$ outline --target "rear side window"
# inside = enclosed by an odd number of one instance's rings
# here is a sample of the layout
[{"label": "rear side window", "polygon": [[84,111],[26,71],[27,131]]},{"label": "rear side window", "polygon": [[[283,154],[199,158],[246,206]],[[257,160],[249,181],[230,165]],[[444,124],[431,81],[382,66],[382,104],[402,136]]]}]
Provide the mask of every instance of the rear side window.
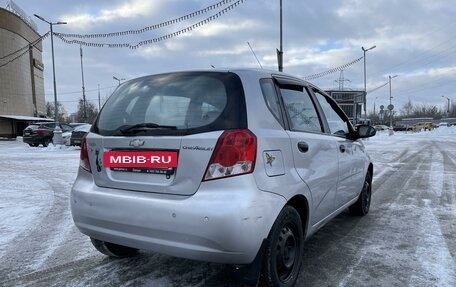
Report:
[{"label": "rear side window", "polygon": [[267,106],[276,119],[282,124],[282,118],[280,110],[280,106],[275,88],[274,82],[270,79],[262,79],[260,82],[263,95]]},{"label": "rear side window", "polygon": [[130,81],[119,87],[105,105],[98,118],[94,127],[94,132],[104,135],[117,135],[122,128],[145,123],[158,125],[157,129],[152,129],[147,133],[156,134],[188,134],[208,131],[241,128],[246,128],[247,124],[244,94],[241,82],[238,76],[232,73],[212,72],[186,72],[149,76]]},{"label": "rear side window", "polygon": [[54,129],[56,125],[55,123],[45,123],[47,124],[43,124],[42,123],[41,128]]}]

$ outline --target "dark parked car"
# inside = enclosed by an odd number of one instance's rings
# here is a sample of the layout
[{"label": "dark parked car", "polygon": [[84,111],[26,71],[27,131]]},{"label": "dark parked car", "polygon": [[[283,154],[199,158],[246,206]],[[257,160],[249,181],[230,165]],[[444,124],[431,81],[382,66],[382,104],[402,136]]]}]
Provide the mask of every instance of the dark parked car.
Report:
[{"label": "dark parked car", "polygon": [[[55,122],[43,122],[39,123],[34,123],[26,127],[23,132],[23,142],[35,147],[39,146],[41,143],[45,147],[52,142],[53,135],[53,131],[55,127]],[[71,132],[73,129],[70,125],[59,123],[63,133],[66,132]]]},{"label": "dark parked car", "polygon": [[82,141],[82,139],[89,131],[91,127],[91,124],[85,124],[75,127],[75,128],[72,132],[71,136],[70,143],[72,146],[80,146]]}]

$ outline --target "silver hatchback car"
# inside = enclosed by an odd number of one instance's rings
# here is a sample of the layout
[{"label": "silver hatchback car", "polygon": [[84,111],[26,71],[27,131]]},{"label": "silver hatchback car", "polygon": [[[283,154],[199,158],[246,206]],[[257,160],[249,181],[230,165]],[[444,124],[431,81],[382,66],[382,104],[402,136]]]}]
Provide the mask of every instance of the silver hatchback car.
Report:
[{"label": "silver hatchback car", "polygon": [[291,286],[295,284],[302,262],[304,240],[345,209],[356,215],[367,215],[370,206],[373,166],[360,139],[375,135],[374,127],[360,125],[355,129],[335,101],[318,88],[298,78],[286,74],[263,70],[240,69],[178,72],[147,76],[128,81],[119,87],[107,101],[89,133],[82,141],[79,172],[71,192],[71,208],[74,221],[79,230],[90,237],[94,246],[102,253],[114,257],[131,256],[140,248],[179,257],[229,264],[235,266],[241,280],[253,284],[260,280],[268,285]]}]

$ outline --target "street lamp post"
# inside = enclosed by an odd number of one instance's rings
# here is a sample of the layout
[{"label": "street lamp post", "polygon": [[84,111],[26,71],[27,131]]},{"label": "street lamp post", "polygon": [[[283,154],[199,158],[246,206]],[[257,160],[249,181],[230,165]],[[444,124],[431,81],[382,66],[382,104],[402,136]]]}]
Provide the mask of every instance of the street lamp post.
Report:
[{"label": "street lamp post", "polygon": [[447,97],[442,95],[442,97],[447,99],[447,118],[449,117],[450,111],[450,98]]},{"label": "street lamp post", "polygon": [[84,122],[87,122],[87,107],[85,91],[84,77],[83,60],[83,54],[82,45],[80,45],[80,51],[81,69],[82,86],[83,104],[83,118]]},{"label": "street lamp post", "polygon": [[378,98],[377,96],[374,100],[373,112],[375,116],[376,114],[376,101]]},{"label": "street lamp post", "polygon": [[390,127],[392,127],[392,111],[394,108],[394,106],[392,104],[392,97],[393,99],[392,95],[391,80],[394,78],[398,77],[398,75],[393,76],[389,75],[389,89],[390,99],[390,103],[388,107],[388,109],[390,112]]},{"label": "street lamp post", "polygon": [[375,45],[371,47],[367,49],[366,49],[363,47],[361,47],[363,51],[364,67],[364,100],[363,98],[364,104],[363,102],[364,110],[364,119],[367,120],[367,114],[366,110],[367,98],[366,79],[366,52],[375,48],[376,48],[376,45]]},{"label": "street lamp post", "polygon": [[125,80],[125,78],[120,78],[120,79],[114,76],[113,75],[113,79],[117,81],[118,81],[118,86],[122,85],[120,84],[122,83],[120,82]]},{"label": "street lamp post", "polygon": [[57,96],[56,85],[55,64],[54,55],[53,34],[53,25],[57,25],[68,24],[65,22],[54,22],[54,23],[46,20],[42,17],[36,14],[34,14],[34,16],[41,20],[50,25],[51,41],[52,62],[53,74],[54,99],[54,103],[55,123],[55,127],[53,135],[53,144],[55,145],[59,144],[63,144],[62,131],[59,124],[58,113],[58,107]]}]

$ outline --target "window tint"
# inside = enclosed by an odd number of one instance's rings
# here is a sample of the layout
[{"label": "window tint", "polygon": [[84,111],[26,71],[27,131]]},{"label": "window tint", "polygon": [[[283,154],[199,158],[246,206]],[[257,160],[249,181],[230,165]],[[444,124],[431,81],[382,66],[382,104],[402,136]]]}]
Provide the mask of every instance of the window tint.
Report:
[{"label": "window tint", "polygon": [[285,106],[287,112],[290,120],[290,129],[296,131],[319,132],[323,131],[320,121],[314,105],[306,89],[302,88],[298,89],[289,89],[281,88],[281,93]]},{"label": "window tint", "polygon": [[314,91],[318,101],[323,110],[324,113],[327,120],[330,131],[331,134],[339,136],[345,136],[349,131],[347,123],[344,120],[332,107],[328,101],[328,99],[323,95],[317,91]]},{"label": "window tint", "polygon": [[[94,131],[103,135],[113,135],[123,127],[143,123],[152,123],[162,126],[169,126],[176,127],[173,133],[182,134],[182,130],[189,133],[236,128],[246,128],[246,122],[245,101],[241,81],[237,75],[230,73],[208,72],[189,72],[187,73],[175,73],[150,76],[141,78],[127,82],[118,88],[105,105],[94,126]],[[154,134],[172,134],[173,130],[157,129],[149,131]]]},{"label": "window tint", "polygon": [[74,128],[70,126],[65,124],[61,124],[62,130],[64,132],[72,131],[73,129]]},{"label": "window tint", "polygon": [[42,124],[41,127],[44,128],[50,129],[54,129],[56,125],[55,123],[45,123],[47,124]]},{"label": "window tint", "polygon": [[271,79],[264,79],[260,81],[262,92],[266,103],[269,109],[279,122],[282,123],[282,118],[280,110],[280,107],[277,96],[274,83]]}]

